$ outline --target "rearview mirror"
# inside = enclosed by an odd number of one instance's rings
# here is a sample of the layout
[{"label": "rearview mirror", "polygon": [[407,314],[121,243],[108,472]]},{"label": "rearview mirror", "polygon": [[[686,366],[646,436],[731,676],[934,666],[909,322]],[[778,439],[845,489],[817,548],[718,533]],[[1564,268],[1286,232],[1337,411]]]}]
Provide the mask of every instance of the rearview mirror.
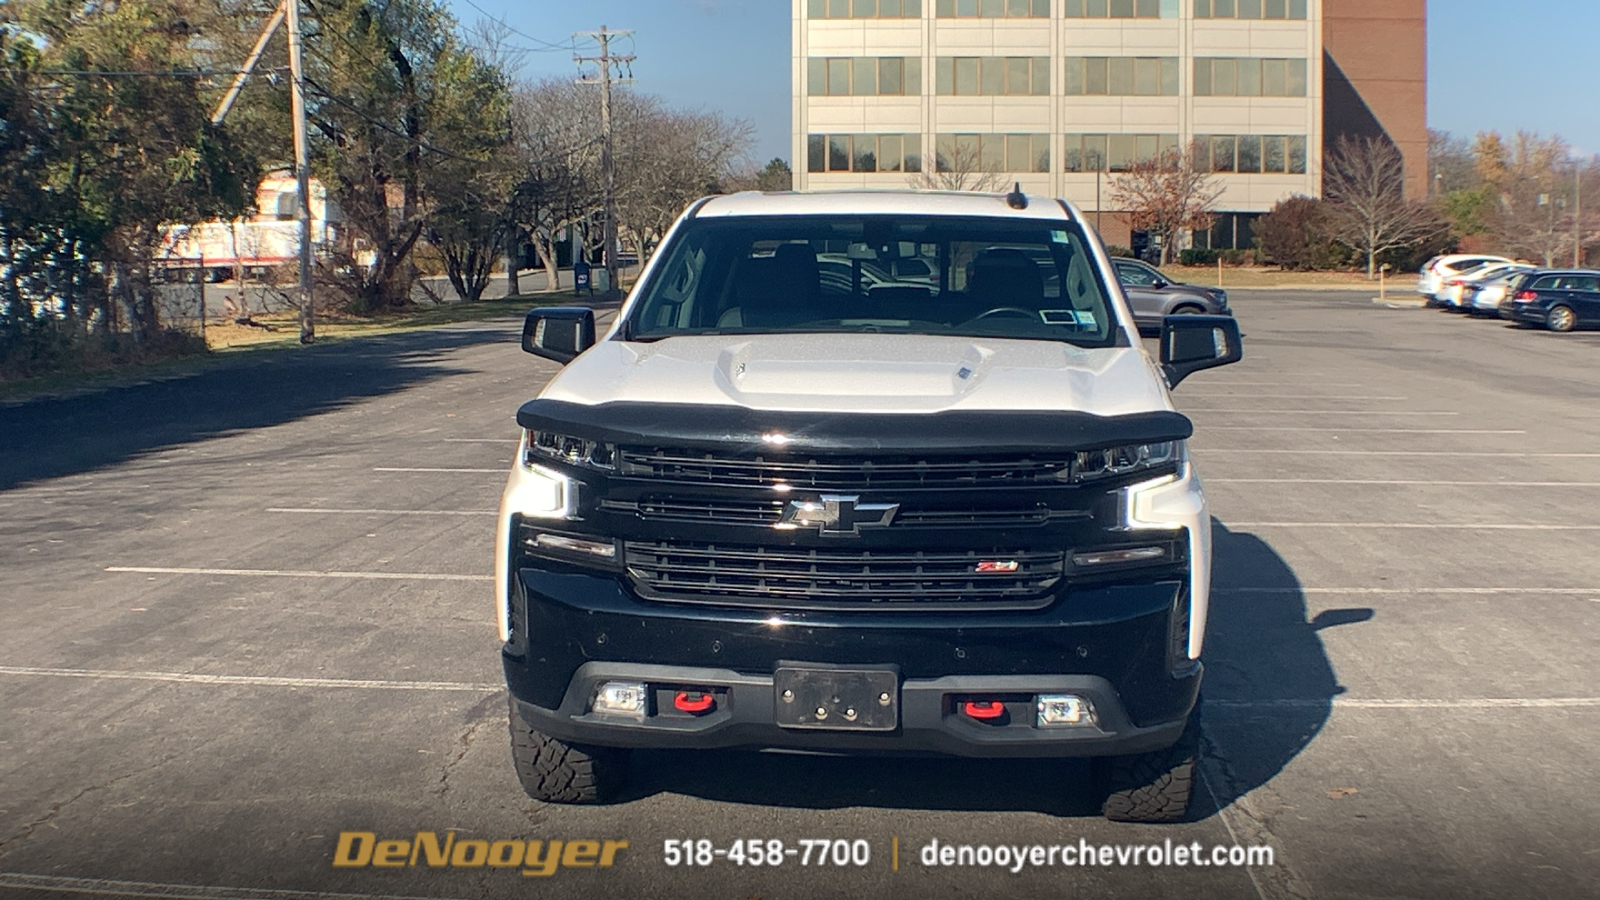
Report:
[{"label": "rearview mirror", "polygon": [[593,309],[577,307],[568,308],[559,307],[531,310],[525,320],[522,337],[522,347],[525,352],[566,364],[596,343],[596,329]]},{"label": "rearview mirror", "polygon": [[1227,316],[1177,315],[1164,318],[1161,339],[1161,363],[1169,388],[1175,388],[1187,377],[1196,372],[1237,362],[1242,359],[1242,337],[1236,319]]}]

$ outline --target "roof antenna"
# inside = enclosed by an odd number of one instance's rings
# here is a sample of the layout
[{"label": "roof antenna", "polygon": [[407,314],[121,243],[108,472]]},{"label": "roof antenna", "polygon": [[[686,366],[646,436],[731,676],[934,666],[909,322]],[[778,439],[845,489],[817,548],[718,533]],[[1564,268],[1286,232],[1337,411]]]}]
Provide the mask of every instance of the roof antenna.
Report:
[{"label": "roof antenna", "polygon": [[1026,195],[1021,191],[1020,181],[1015,184],[1013,191],[1006,195],[1005,200],[1010,208],[1018,210],[1023,210],[1028,208],[1028,201]]}]

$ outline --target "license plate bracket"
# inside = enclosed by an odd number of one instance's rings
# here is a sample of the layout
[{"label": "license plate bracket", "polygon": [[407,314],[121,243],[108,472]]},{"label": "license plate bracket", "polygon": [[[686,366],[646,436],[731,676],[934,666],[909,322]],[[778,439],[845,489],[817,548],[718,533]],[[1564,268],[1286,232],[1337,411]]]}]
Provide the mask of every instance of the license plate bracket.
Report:
[{"label": "license plate bracket", "polygon": [[815,730],[884,732],[899,728],[899,675],[895,669],[855,668],[781,665],[774,672],[774,699],[775,721],[780,727]]}]

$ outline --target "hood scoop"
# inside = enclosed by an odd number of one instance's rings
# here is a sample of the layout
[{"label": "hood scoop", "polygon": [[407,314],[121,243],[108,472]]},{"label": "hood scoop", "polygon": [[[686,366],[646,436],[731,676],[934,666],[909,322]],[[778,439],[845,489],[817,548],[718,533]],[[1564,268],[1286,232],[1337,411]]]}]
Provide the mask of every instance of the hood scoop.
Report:
[{"label": "hood scoop", "polygon": [[736,398],[761,396],[852,397],[866,396],[935,399],[954,399],[975,390],[988,373],[992,352],[979,346],[941,341],[940,353],[909,355],[904,338],[885,339],[879,347],[878,342],[821,338],[799,340],[792,338],[775,345],[759,341],[741,343],[723,350],[716,365],[717,378],[724,390]]}]

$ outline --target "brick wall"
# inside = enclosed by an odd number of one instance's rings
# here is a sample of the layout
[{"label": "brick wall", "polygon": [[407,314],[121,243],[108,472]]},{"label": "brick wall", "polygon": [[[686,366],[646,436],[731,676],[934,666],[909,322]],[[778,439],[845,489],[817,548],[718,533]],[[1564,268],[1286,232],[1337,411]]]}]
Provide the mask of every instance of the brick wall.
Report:
[{"label": "brick wall", "polygon": [[1324,58],[1324,145],[1330,149],[1341,134],[1388,137],[1405,156],[1407,193],[1420,200],[1428,195],[1427,131],[1426,0],[1325,0],[1323,6]]}]

